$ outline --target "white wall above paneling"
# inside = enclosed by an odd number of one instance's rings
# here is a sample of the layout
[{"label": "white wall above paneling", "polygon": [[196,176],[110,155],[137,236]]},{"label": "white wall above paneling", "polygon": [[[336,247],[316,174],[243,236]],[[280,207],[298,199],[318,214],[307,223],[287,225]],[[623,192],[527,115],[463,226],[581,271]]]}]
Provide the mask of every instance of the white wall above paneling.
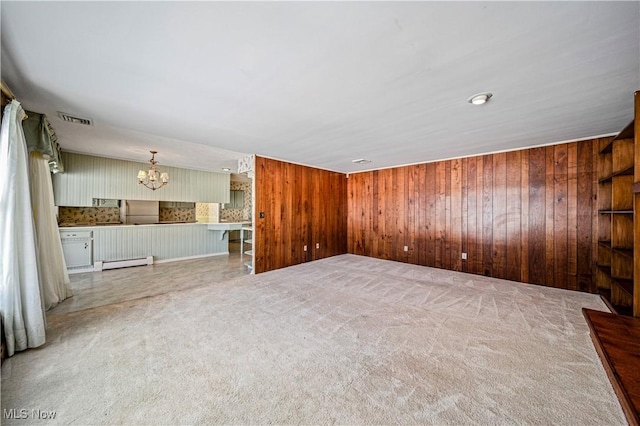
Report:
[{"label": "white wall above paneling", "polygon": [[148,164],[80,154],[63,152],[62,156],[65,167],[65,173],[54,175],[53,182],[55,202],[59,206],[90,206],[94,198],[145,200],[221,203],[229,203],[230,185],[230,174],[185,169],[158,165],[160,171],[169,173],[170,180],[168,185],[155,191],[138,184],[137,174],[140,169],[148,170]]}]

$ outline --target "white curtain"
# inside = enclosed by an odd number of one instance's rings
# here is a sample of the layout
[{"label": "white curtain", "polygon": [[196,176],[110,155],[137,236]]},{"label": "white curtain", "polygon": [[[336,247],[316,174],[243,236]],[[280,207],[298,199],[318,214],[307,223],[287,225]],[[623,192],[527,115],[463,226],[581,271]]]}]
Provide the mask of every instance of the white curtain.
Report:
[{"label": "white curtain", "polygon": [[46,311],[72,295],[66,264],[63,254],[59,231],[57,226],[50,169],[48,162],[41,153],[33,151],[29,155],[31,199],[37,239],[39,268],[41,282],[43,303]]},{"label": "white curtain", "polygon": [[25,114],[19,103],[14,100],[5,107],[0,134],[0,252],[1,256],[0,271],[0,313],[3,323],[9,357],[16,351],[39,346],[45,343],[45,319],[38,271],[36,238],[30,196],[27,148],[22,128],[22,120]]}]

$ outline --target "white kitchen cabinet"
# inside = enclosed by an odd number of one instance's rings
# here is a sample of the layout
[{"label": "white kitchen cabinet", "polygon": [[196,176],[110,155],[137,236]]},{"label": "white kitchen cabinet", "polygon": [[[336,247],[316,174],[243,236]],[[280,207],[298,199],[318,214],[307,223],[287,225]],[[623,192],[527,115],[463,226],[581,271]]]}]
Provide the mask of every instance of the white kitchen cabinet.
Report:
[{"label": "white kitchen cabinet", "polygon": [[230,190],[230,202],[224,205],[225,209],[244,209],[244,190]]},{"label": "white kitchen cabinet", "polygon": [[112,199],[103,199],[93,198],[92,202],[92,206],[95,207],[120,207],[120,200]]},{"label": "white kitchen cabinet", "polygon": [[161,171],[169,173],[170,180],[168,185],[156,191],[152,191],[138,183],[137,176],[139,169],[148,170],[148,164],[73,153],[63,152],[62,157],[66,172],[53,175],[54,200],[57,206],[91,207],[94,198],[107,199],[151,200],[155,201],[172,200],[180,202],[230,203],[230,177],[228,173],[218,173],[163,166],[162,163],[158,166]]}]

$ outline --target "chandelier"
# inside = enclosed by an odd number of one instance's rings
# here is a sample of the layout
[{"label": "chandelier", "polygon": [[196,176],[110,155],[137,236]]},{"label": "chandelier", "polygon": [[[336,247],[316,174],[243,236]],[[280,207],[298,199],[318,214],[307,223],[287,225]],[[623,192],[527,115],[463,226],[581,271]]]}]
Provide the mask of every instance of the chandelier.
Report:
[{"label": "chandelier", "polygon": [[169,180],[169,176],[167,172],[163,172],[161,173],[157,170],[156,165],[159,162],[155,160],[155,154],[158,152],[153,150],[149,152],[152,154],[152,158],[148,161],[151,165],[148,171],[140,170],[137,175],[138,183],[143,185],[148,188],[154,191],[167,185]]}]

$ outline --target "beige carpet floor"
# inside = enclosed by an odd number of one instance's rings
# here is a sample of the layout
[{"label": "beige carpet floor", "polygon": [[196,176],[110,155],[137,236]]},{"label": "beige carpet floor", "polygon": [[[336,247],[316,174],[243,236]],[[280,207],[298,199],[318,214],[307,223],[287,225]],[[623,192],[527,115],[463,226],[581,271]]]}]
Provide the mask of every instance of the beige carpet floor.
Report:
[{"label": "beige carpet floor", "polygon": [[250,270],[243,264],[251,259],[247,256],[241,256],[238,252],[227,255],[222,255],[174,262],[155,264],[151,266],[106,270],[99,273],[89,272],[69,275],[74,296],[67,299],[46,313],[48,317],[85,309],[108,305],[125,301],[155,296],[174,291],[203,286],[213,286],[224,281],[250,274]]},{"label": "beige carpet floor", "polygon": [[266,424],[523,424],[610,425],[625,424],[624,416],[591,342],[580,308],[607,310],[597,296],[355,256],[344,255],[255,276],[244,276],[211,286],[205,286],[49,317],[48,344],[12,357],[2,367],[2,409],[56,411],[54,420],[3,420],[3,424]]}]

